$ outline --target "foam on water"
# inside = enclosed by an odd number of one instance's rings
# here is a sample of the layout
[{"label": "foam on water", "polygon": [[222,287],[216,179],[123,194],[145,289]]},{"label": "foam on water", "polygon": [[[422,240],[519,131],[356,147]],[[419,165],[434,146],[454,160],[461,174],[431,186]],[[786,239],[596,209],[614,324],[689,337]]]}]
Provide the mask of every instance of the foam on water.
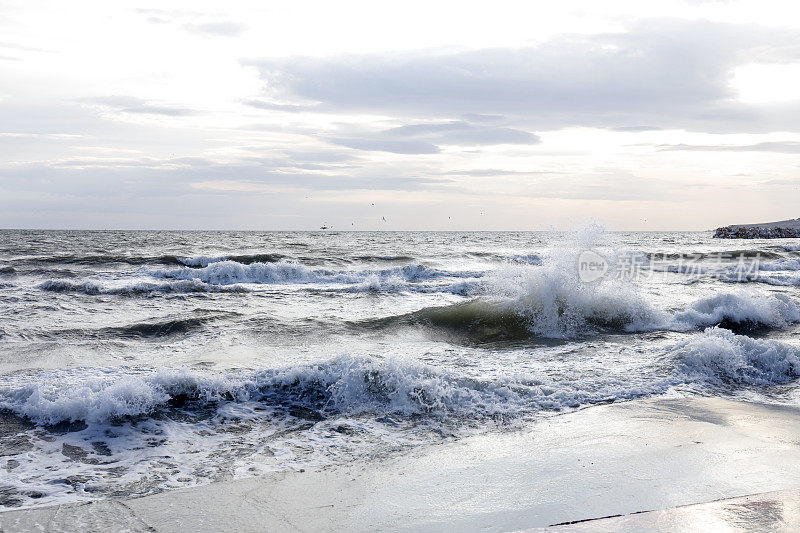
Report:
[{"label": "foam on water", "polygon": [[332,283],[351,284],[363,282],[371,278],[386,279],[400,279],[407,282],[413,282],[445,277],[474,277],[481,274],[476,272],[460,273],[443,272],[423,265],[409,265],[391,269],[355,271],[335,271],[320,269],[312,269],[300,263],[284,261],[272,263],[258,263],[243,264],[235,261],[226,260],[213,263],[201,268],[189,268],[173,270],[156,270],[148,272],[153,276],[177,279],[196,280],[215,285],[224,285],[240,283],[268,284],[279,283]]},{"label": "foam on water", "polygon": [[[342,356],[315,364],[240,373],[211,374],[182,369],[163,368],[152,371],[124,368],[79,368],[37,375],[6,378],[0,386],[0,407],[43,425],[80,420],[92,423],[104,423],[120,417],[132,417],[151,414],[177,399],[207,403],[261,401],[273,406],[302,405],[322,411],[354,415],[366,413],[411,415],[418,414],[481,417],[513,413],[525,403],[524,398],[538,382],[516,383],[512,380],[496,382],[441,369],[402,358],[379,358],[363,356]],[[551,408],[565,407],[557,402],[547,401]],[[576,399],[572,398],[567,403],[574,404]]]},{"label": "foam on water", "polygon": [[[25,430],[14,438],[23,440],[32,452],[14,455],[18,470],[7,477],[19,493],[46,493],[45,501],[63,501],[108,494],[143,494],[174,487],[277,469],[325,464],[427,441],[462,432],[592,404],[627,400],[666,393],[679,389],[709,391],[789,383],[800,376],[800,348],[770,340],[756,340],[718,328],[710,328],[675,344],[661,358],[650,356],[651,363],[643,364],[633,351],[628,362],[615,360],[599,371],[595,364],[582,366],[579,360],[560,371],[505,371],[463,370],[431,365],[403,357],[341,356],[315,363],[257,370],[213,372],[177,368],[77,368],[3,377],[0,383],[0,409],[22,416],[42,427]],[[56,429],[69,422],[71,429]]]},{"label": "foam on water", "polygon": [[673,328],[694,328],[715,325],[722,323],[745,324],[759,325],[776,328],[784,327],[792,323],[800,321],[800,305],[794,300],[784,295],[776,294],[768,294],[743,290],[738,292],[727,292],[698,300],[687,309],[676,313],[673,318]]},{"label": "foam on water", "polygon": [[755,339],[742,335],[737,335],[726,329],[714,327],[694,335],[676,348],[682,372],[690,379],[697,379],[725,387],[733,384],[762,386],[788,383],[800,377],[800,347],[790,345],[776,341]]},{"label": "foam on water", "polygon": [[800,270],[800,259],[796,258],[788,258],[759,264],[759,270],[766,271],[796,271]]},{"label": "foam on water", "polygon": [[264,285],[305,285],[317,290],[353,292],[401,292],[466,294],[473,291],[484,271],[446,271],[419,264],[413,264],[386,269],[344,270],[314,269],[300,263],[282,260],[271,263],[256,262],[245,264],[230,260],[221,260],[200,268],[145,270],[148,275],[159,278],[179,279],[219,287],[237,284]]},{"label": "foam on water", "polygon": [[602,233],[597,227],[577,235],[575,248],[564,248],[551,252],[541,266],[531,267],[525,266],[501,268],[485,278],[485,297],[492,312],[519,317],[533,336],[557,338],[572,338],[604,330],[627,331],[640,331],[652,329],[665,322],[667,316],[653,308],[635,284],[622,282],[611,278],[605,278],[593,283],[585,283],[580,279],[577,266],[579,252],[597,245]]},{"label": "foam on water", "polygon": [[641,291],[632,284],[608,282],[588,284],[576,282],[572,275],[560,269],[545,267],[505,276],[499,290],[496,284],[482,287],[483,296],[467,302],[428,308],[390,320],[382,319],[384,323],[414,320],[436,327],[465,332],[475,340],[523,339],[529,337],[571,339],[603,333],[632,333],[661,330],[670,331],[683,331],[717,325],[738,329],[757,328],[784,328],[800,321],[800,305],[795,299],[779,294],[767,294],[750,290],[721,293],[696,300],[685,309],[673,312],[655,307]]},{"label": "foam on water", "polygon": [[129,283],[106,285],[93,281],[73,282],[58,280],[48,280],[38,285],[38,288],[45,291],[67,293],[80,293],[88,295],[99,295],[103,294],[127,296],[145,295],[156,293],[185,293],[208,292],[246,292],[246,288],[238,286],[219,287],[196,280],[186,280],[156,283],[144,281]]}]

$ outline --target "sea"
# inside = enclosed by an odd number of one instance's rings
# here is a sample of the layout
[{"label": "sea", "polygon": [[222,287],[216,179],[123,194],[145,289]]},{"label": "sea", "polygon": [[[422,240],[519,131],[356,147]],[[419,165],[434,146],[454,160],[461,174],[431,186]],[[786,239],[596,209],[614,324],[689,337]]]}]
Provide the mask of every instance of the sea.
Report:
[{"label": "sea", "polygon": [[541,420],[608,403],[676,396],[719,396],[741,401],[800,404],[800,240],[715,240],[710,232],[612,232],[590,225],[569,231],[492,232],[0,231],[0,510],[144,494],[279,471],[321,468],[381,459],[480,434],[535,430]]}]

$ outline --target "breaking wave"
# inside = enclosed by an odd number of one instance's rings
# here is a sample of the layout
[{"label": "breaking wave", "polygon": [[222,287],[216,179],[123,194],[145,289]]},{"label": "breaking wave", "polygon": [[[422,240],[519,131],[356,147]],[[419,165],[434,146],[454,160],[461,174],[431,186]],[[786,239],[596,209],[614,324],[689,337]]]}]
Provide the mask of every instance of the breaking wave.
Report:
[{"label": "breaking wave", "polygon": [[759,270],[764,271],[796,271],[800,270],[800,259],[796,258],[785,259],[759,264]]},{"label": "breaking wave", "polygon": [[[348,356],[313,365],[252,372],[247,374],[203,374],[184,369],[161,369],[151,372],[122,372],[109,369],[75,369],[13,380],[0,388],[0,406],[39,424],[50,425],[65,421],[107,422],[116,418],[149,415],[159,409],[188,402],[206,404],[227,401],[257,401],[275,406],[300,406],[324,413],[429,414],[439,415],[492,416],[520,408],[524,391],[509,383],[495,383],[406,360]],[[562,401],[554,398],[542,403],[557,409]],[[535,382],[520,387],[536,387]]]},{"label": "breaking wave", "polygon": [[418,324],[464,336],[471,341],[484,342],[537,338],[566,339],[608,333],[631,333],[662,330],[669,331],[685,331],[712,326],[719,326],[738,332],[751,332],[761,329],[783,328],[800,321],[800,303],[786,296],[750,292],[724,293],[695,301],[686,309],[672,313],[656,309],[630,286],[611,284],[607,286],[586,284],[575,286],[558,277],[554,283],[545,283],[550,277],[538,277],[520,296],[505,299],[481,297],[465,302],[442,306],[425,308],[412,313],[367,321],[361,324],[377,327],[407,324]]},{"label": "breaking wave", "polygon": [[89,295],[117,295],[128,296],[145,295],[159,293],[187,293],[210,292],[246,292],[245,288],[237,286],[222,287],[211,285],[195,280],[185,280],[162,283],[141,282],[115,287],[107,287],[91,281],[73,282],[58,280],[48,280],[38,285],[39,289],[52,292],[71,293],[79,293]]},{"label": "breaking wave", "polygon": [[715,325],[721,325],[729,329],[742,330],[761,327],[778,328],[785,327],[792,323],[800,321],[800,305],[794,300],[786,296],[742,291],[737,293],[724,293],[696,301],[688,309],[675,313],[672,326],[678,329],[685,328],[690,329]]},{"label": "breaking wave", "polygon": [[212,416],[216,409],[227,403],[258,405],[277,413],[282,410],[291,415],[317,421],[336,416],[396,416],[439,421],[443,423],[471,423],[491,419],[513,419],[526,414],[577,408],[581,406],[635,398],[665,392],[672,383],[667,379],[633,379],[629,376],[593,380],[586,378],[570,382],[557,382],[544,375],[524,373],[492,378],[472,375],[451,369],[435,367],[406,358],[383,358],[364,356],[342,356],[322,362],[285,368],[212,374],[183,369],[136,370],[129,368],[76,368],[33,375],[6,376],[0,383],[0,407],[42,426],[81,421],[92,424],[112,423],[126,418],[158,417],[172,409],[186,409]]},{"label": "breaking wave", "polygon": [[730,330],[714,327],[694,335],[675,349],[680,359],[679,367],[688,377],[698,379],[717,385],[747,385],[762,386],[788,383],[800,377],[800,348],[773,340],[754,339],[743,335],[737,335]]},{"label": "breaking wave", "polygon": [[172,270],[155,270],[148,272],[153,276],[173,279],[192,280],[214,285],[227,285],[240,283],[263,284],[293,283],[298,284],[323,283],[332,284],[348,284],[371,283],[376,287],[385,282],[390,286],[394,282],[417,282],[439,278],[480,277],[482,272],[446,272],[418,264],[382,270],[340,271],[321,269],[313,269],[296,262],[281,261],[273,263],[259,263],[244,264],[234,261],[226,260],[213,263],[201,268],[187,268]]},{"label": "breaking wave", "polygon": [[607,281],[596,283],[582,283],[572,271],[554,266],[512,269],[502,276],[485,280],[479,291],[484,295],[470,301],[444,306],[426,308],[410,314],[370,321],[372,325],[391,325],[401,323],[417,323],[463,335],[474,341],[516,340],[532,337],[563,339],[592,335],[604,332],[632,332],[656,329],[667,323],[667,315],[653,308],[632,284]]},{"label": "breaking wave", "polygon": [[635,376],[578,377],[556,381],[543,374],[511,373],[502,377],[480,377],[403,358],[384,358],[364,356],[342,356],[318,363],[282,368],[212,374],[185,369],[77,368],[27,375],[4,376],[0,385],[0,407],[42,426],[79,421],[100,424],[131,417],[150,417],[175,408],[207,410],[212,417],[216,405],[254,402],[265,407],[315,420],[338,416],[420,416],[452,422],[520,416],[541,411],[559,411],[592,404],[633,399],[667,392],[672,387],[683,385],[729,386],[762,386],[788,383],[800,377],[800,348],[772,340],[757,340],[714,326],[676,345],[669,354],[673,371]]},{"label": "breaking wave", "polygon": [[176,257],[176,264],[192,267],[206,267],[211,264],[226,261],[233,261],[241,264],[264,263],[271,263],[281,261],[288,256],[276,253],[261,253],[259,254],[239,255],[217,256],[213,257],[207,256],[183,257]]}]

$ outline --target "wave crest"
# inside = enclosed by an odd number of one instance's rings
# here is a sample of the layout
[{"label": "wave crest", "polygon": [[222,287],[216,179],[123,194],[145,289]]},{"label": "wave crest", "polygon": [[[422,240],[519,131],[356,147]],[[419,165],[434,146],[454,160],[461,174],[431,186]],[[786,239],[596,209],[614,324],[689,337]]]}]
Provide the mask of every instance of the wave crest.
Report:
[{"label": "wave crest", "polygon": [[726,329],[714,327],[694,335],[676,348],[683,372],[690,376],[719,385],[737,384],[762,386],[788,383],[800,377],[800,348],[772,340],[760,340],[736,334]]},{"label": "wave crest", "polygon": [[[522,393],[511,384],[478,379],[404,359],[344,356],[326,362],[283,369],[262,370],[246,374],[201,374],[185,369],[160,369],[155,372],[123,373],[110,369],[76,369],[35,376],[17,377],[0,389],[0,406],[44,426],[66,421],[107,422],[116,418],[148,415],[169,405],[195,401],[204,404],[225,401],[257,401],[280,407],[302,406],[324,413],[346,413],[351,415],[365,413],[414,415],[419,414],[484,417],[516,411],[523,404]],[[550,405],[556,409],[560,404],[554,399]]]},{"label": "wave crest", "polygon": [[265,284],[290,283],[302,284],[319,283],[342,284],[356,284],[374,281],[385,282],[395,280],[402,282],[416,282],[445,277],[477,277],[482,273],[453,273],[440,271],[423,265],[416,264],[383,270],[337,271],[321,269],[312,269],[299,263],[284,261],[272,263],[258,263],[244,264],[234,261],[227,260],[213,263],[201,268],[187,268],[172,270],[155,270],[150,272],[153,276],[175,279],[196,280],[215,285],[226,285],[240,283]]},{"label": "wave crest", "polygon": [[91,281],[77,282],[72,282],[60,280],[48,280],[38,285],[39,289],[52,292],[71,293],[80,293],[88,295],[100,295],[104,294],[111,295],[132,296],[145,295],[157,293],[187,293],[210,292],[246,292],[245,288],[236,286],[232,287],[219,287],[194,280],[185,280],[161,283],[142,282],[114,287],[107,287]]},{"label": "wave crest", "polygon": [[567,266],[555,263],[542,266],[509,268],[496,277],[487,279],[485,291],[487,296],[478,301],[423,312],[424,316],[441,325],[457,324],[478,325],[501,329],[513,339],[523,333],[544,338],[571,338],[594,334],[604,331],[640,331],[652,329],[665,321],[665,315],[651,307],[633,284],[605,280],[595,283],[580,282],[574,263]]},{"label": "wave crest", "polygon": [[744,329],[760,327],[769,327],[773,328],[784,327],[791,323],[800,321],[800,305],[795,301],[783,295],[776,295],[761,293],[742,292],[735,293],[723,293],[696,301],[689,308],[674,315],[673,321],[675,329],[687,329],[717,325],[723,325],[729,329]]}]

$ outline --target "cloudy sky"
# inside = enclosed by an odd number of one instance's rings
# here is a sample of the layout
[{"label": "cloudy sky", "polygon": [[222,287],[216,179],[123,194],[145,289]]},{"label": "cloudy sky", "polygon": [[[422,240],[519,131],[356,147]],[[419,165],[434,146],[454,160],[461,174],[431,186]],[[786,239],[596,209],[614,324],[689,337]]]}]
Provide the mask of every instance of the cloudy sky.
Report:
[{"label": "cloudy sky", "polygon": [[735,1],[433,2],[305,2],[87,2],[0,2],[0,227],[73,228],[314,229],[324,224],[337,229],[565,229],[595,219],[612,229],[655,230],[709,229],[721,225],[800,217],[800,9],[795,2]]}]

